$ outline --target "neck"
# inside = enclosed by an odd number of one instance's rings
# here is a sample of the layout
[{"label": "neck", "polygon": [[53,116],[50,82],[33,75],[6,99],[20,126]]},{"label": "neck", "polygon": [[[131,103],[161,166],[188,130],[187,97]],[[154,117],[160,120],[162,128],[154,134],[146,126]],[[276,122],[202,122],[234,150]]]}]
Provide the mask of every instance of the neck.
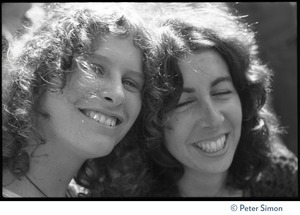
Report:
[{"label": "neck", "polygon": [[203,173],[197,172],[193,170],[187,170],[186,168],[184,175],[178,184],[179,190],[182,196],[189,197],[212,197],[223,196],[225,191],[225,185],[227,176],[227,172],[219,173]]},{"label": "neck", "polygon": [[[69,149],[65,148],[64,144],[47,141],[45,144],[41,145],[34,151],[34,147],[30,148],[27,150],[30,156],[32,154],[30,158],[30,167],[29,172],[25,175],[28,177],[21,177],[21,180],[15,180],[8,186],[6,188],[24,197],[45,197],[43,191],[47,197],[64,197],[69,184],[72,179],[76,174],[79,169],[85,160],[85,159],[75,154]],[[34,185],[35,184],[42,192],[39,191]]]}]

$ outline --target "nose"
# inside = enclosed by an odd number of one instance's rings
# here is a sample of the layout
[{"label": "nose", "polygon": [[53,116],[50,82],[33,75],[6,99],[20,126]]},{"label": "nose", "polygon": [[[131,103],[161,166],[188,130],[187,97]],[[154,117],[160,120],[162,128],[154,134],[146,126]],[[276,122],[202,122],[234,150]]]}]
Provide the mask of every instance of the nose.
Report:
[{"label": "nose", "polygon": [[201,117],[199,119],[199,125],[204,128],[215,129],[219,128],[224,122],[224,118],[225,119],[222,113],[218,107],[211,102],[208,102],[200,108],[200,115]]},{"label": "nose", "polygon": [[104,84],[107,85],[103,88],[102,89],[101,96],[104,102],[107,104],[111,106],[117,106],[123,104],[125,100],[125,96],[122,82],[120,81],[110,81]]}]

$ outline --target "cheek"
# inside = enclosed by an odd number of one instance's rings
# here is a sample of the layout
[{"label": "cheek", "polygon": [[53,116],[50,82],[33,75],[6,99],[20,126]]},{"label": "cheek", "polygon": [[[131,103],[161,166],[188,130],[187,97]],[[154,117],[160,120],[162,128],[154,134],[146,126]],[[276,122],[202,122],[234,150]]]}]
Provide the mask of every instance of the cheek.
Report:
[{"label": "cheek", "polygon": [[242,120],[242,107],[241,102],[238,96],[237,100],[237,104],[235,105],[236,111],[236,116],[237,120],[241,126]]},{"label": "cheek", "polygon": [[168,114],[165,119],[164,124],[166,131],[172,131],[177,134],[179,134],[182,136],[186,136],[188,132],[193,126],[193,119],[195,119],[195,118],[191,112],[173,112],[169,114]]},{"label": "cheek", "polygon": [[141,110],[142,102],[141,97],[142,96],[138,95],[127,94],[126,96],[125,94],[125,99],[126,103],[125,106],[130,116],[131,121],[133,121],[134,122],[138,116]]},{"label": "cheek", "polygon": [[177,143],[182,144],[185,142],[186,137],[188,137],[189,133],[187,127],[184,122],[180,120],[176,115],[175,117],[167,118],[164,123],[164,132],[166,144],[168,145],[172,144],[176,145]]},{"label": "cheek", "polygon": [[178,122],[178,118],[176,117],[169,117],[167,116],[164,122],[165,131],[168,132],[170,132],[174,130]]},{"label": "cheek", "polygon": [[183,129],[176,129],[180,127],[178,126],[170,125],[164,128],[164,140],[166,149],[171,153],[173,157],[180,161],[182,160],[186,153],[185,145],[186,139],[186,133],[182,132]]},{"label": "cheek", "polygon": [[71,74],[67,80],[67,84],[63,90],[63,94],[64,92],[65,96],[69,102],[74,104],[75,103],[80,102],[84,100],[88,101],[91,97],[96,97],[96,93],[99,89],[99,83],[94,80],[90,77],[85,76],[80,72],[74,72],[74,74]]},{"label": "cheek", "polygon": [[172,152],[174,151],[173,148],[176,147],[176,142],[173,141],[177,139],[175,137],[176,133],[173,130],[173,129],[168,126],[167,125],[164,129],[164,141],[165,145],[169,152],[171,152],[171,154],[173,154]]},{"label": "cheek", "polygon": [[237,98],[235,102],[233,102],[231,106],[227,108],[228,118],[230,118],[231,122],[234,126],[236,130],[240,133],[241,128],[242,124],[242,111],[241,104],[239,98]]}]

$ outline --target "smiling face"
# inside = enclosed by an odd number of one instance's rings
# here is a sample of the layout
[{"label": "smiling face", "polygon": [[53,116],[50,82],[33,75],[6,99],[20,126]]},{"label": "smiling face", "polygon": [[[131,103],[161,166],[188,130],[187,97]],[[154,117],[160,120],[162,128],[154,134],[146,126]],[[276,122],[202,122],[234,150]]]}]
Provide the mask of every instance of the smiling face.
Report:
[{"label": "smiling face", "polygon": [[230,166],[239,141],[241,132],[242,114],[240,99],[233,85],[226,62],[221,57],[218,53],[212,50],[207,50],[189,55],[179,62],[179,67],[183,77],[183,90],[179,102],[174,110],[168,113],[165,123],[166,126],[164,130],[165,136],[166,146],[169,151],[178,161],[182,163],[185,169],[185,174],[189,171],[204,173],[225,173]]},{"label": "smiling face", "polygon": [[141,92],[144,82],[144,76],[142,66],[142,56],[141,51],[134,46],[131,39],[121,39],[111,36],[104,41],[97,42],[97,50],[90,56],[87,59],[90,65],[89,71],[83,62],[79,60],[73,66],[74,71],[67,76],[67,81],[62,93],[52,93],[47,91],[41,99],[41,108],[51,116],[47,119],[39,117],[41,120],[39,124],[48,139],[64,144],[68,146],[77,153],[87,158],[99,157],[109,154],[113,148],[126,134],[132,126],[139,114],[141,107]]}]

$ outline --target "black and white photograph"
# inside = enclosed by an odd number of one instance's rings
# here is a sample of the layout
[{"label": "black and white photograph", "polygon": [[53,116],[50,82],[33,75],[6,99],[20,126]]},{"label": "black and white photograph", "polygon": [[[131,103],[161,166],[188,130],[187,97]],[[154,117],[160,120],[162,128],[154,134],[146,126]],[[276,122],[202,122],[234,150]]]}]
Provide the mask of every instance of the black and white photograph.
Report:
[{"label": "black and white photograph", "polygon": [[[176,204],[183,201],[196,201],[199,207],[207,201],[218,203],[227,203],[226,214],[253,212],[269,212],[287,214],[286,206],[271,202],[275,201],[286,202],[299,200],[298,187],[297,57],[297,2],[44,2],[9,2],[1,4],[2,17],[2,201],[38,200],[73,201],[76,206],[79,202],[92,201],[99,205],[101,201],[129,202],[138,201],[172,201]],[[243,203],[229,204],[231,200],[247,201]],[[265,200],[257,205],[255,200]]]}]

